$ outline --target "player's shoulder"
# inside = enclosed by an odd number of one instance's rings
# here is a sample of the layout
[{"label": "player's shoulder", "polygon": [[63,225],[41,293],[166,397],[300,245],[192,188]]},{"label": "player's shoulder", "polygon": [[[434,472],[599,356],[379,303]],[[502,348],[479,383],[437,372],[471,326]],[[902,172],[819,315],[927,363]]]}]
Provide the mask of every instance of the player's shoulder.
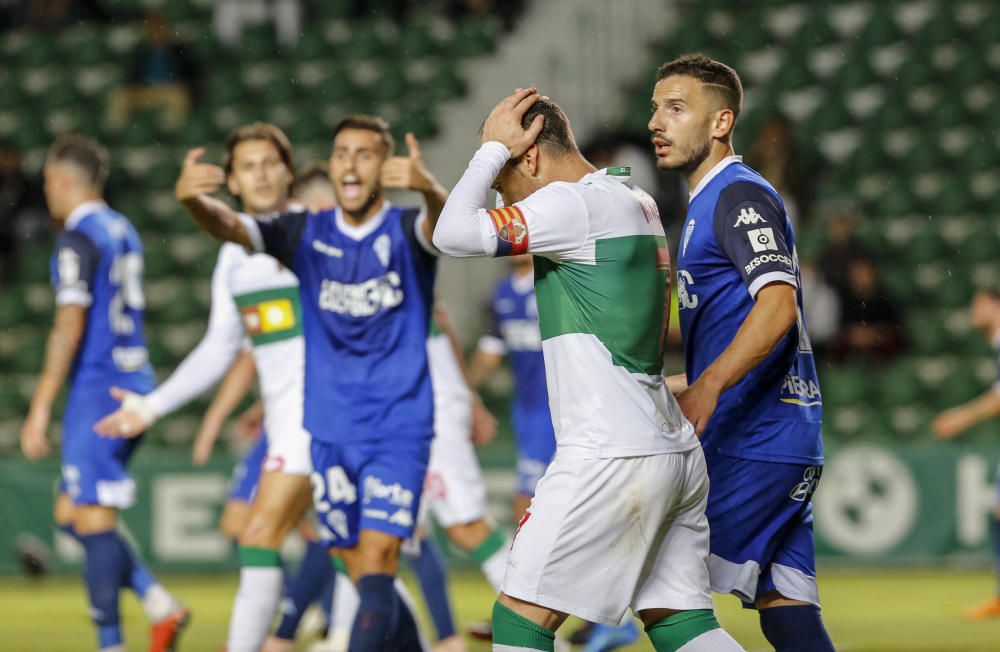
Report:
[{"label": "player's shoulder", "polygon": [[781,206],[781,200],[775,188],[760,174],[745,164],[741,162],[728,166],[719,174],[720,186],[717,203],[717,209],[725,210],[744,202],[757,202]]},{"label": "player's shoulder", "polygon": [[514,206],[524,206],[536,212],[543,213],[573,211],[578,212],[582,210],[586,212],[587,206],[585,196],[586,188],[582,182],[569,182],[559,181],[550,183],[535,192],[521,202],[517,202]]}]

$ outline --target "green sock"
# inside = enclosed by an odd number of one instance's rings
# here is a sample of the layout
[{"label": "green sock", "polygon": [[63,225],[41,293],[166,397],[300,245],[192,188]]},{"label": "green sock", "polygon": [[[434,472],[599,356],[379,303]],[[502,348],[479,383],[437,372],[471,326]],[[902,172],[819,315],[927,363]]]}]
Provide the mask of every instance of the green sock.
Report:
[{"label": "green sock", "polygon": [[346,565],[340,556],[331,556],[332,565],[336,571],[341,573],[349,577],[349,574]]},{"label": "green sock", "polygon": [[494,603],[492,616],[494,652],[511,652],[523,650],[531,650],[545,652],[554,652],[554,645],[555,633],[521,616],[498,602]]},{"label": "green sock", "polygon": [[280,555],[278,550],[273,549],[241,545],[238,550],[240,563],[241,567],[281,567],[281,562]]},{"label": "green sock", "polygon": [[690,641],[707,632],[720,627],[712,609],[684,611],[665,618],[645,628],[656,652],[675,652]]}]

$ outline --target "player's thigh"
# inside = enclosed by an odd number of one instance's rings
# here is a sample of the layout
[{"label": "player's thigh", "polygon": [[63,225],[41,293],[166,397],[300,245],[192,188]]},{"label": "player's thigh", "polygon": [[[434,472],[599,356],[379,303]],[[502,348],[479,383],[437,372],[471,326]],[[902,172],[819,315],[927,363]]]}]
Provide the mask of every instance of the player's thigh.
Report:
[{"label": "player's thigh", "polygon": [[663,610],[674,611],[712,608],[708,563],[710,537],[708,520],[705,514],[709,486],[704,457],[700,448],[684,453],[655,456],[654,460],[662,466],[658,474],[673,481],[664,483],[664,491],[673,493],[673,502],[653,535],[641,573],[632,606],[634,612],[643,612],[646,617]]},{"label": "player's thigh", "polygon": [[471,523],[484,519],[487,513],[485,484],[473,444],[467,433],[453,432],[444,432],[439,429],[431,447],[430,459],[426,476],[423,500],[427,501],[437,523],[445,528]]},{"label": "player's thigh", "polygon": [[95,504],[80,504],[75,506],[73,521],[74,531],[80,536],[111,531],[117,527],[118,513],[117,508]]},{"label": "player's thigh", "polygon": [[308,476],[312,473],[311,449],[311,438],[309,434],[301,425],[294,422],[283,423],[279,421],[273,429],[269,427],[267,434],[267,451],[263,466],[264,471],[274,471],[293,475]]},{"label": "player's thigh", "polygon": [[771,605],[780,606],[789,600],[819,606],[820,602],[817,582],[812,508],[811,501],[806,501],[787,527],[772,556],[769,564],[763,568],[758,582],[756,600],[758,608]]},{"label": "player's thigh", "polygon": [[671,505],[670,475],[665,473],[661,457],[587,460],[562,459],[557,455],[539,484],[531,505],[522,520],[511,548],[503,591],[513,597],[605,624],[617,624],[631,603],[653,538],[657,531],[655,524],[662,522]]},{"label": "player's thigh", "polygon": [[258,536],[272,539],[265,542],[256,542],[272,545],[280,545],[280,541],[292,529],[309,507],[312,500],[309,477],[304,475],[295,475],[272,471],[264,471],[261,476],[253,503],[249,523],[240,538],[254,538]]}]

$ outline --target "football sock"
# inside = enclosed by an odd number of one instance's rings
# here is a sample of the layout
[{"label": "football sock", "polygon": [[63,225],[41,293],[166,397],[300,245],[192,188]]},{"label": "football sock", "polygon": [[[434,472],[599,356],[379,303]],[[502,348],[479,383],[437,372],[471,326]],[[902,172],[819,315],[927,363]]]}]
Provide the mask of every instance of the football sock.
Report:
[{"label": "football sock", "polygon": [[394,586],[394,576],[386,574],[372,574],[361,577],[358,583],[359,605],[352,628],[348,652],[379,652],[393,648],[399,623],[401,603],[396,594]]},{"label": "football sock", "polygon": [[776,648],[776,652],[833,652],[835,648],[823,624],[819,607],[812,605],[796,605],[761,609],[759,613],[761,628],[768,641]]},{"label": "football sock", "polygon": [[337,584],[337,575],[336,571],[331,570],[328,575],[320,594],[319,601],[324,616],[326,630],[332,626],[332,615],[334,598],[334,594]]},{"label": "football sock", "polygon": [[993,517],[990,522],[991,537],[991,541],[993,549],[994,561],[994,568],[996,576],[997,586],[997,597],[1000,598],[1000,519]]},{"label": "football sock", "polygon": [[285,595],[281,602],[282,617],[275,634],[278,638],[293,640],[301,618],[310,604],[320,598],[321,594],[335,571],[330,563],[328,551],[324,543],[317,541],[309,541],[297,573],[291,580],[285,590]]},{"label": "football sock", "polygon": [[350,633],[359,605],[359,597],[357,589],[351,580],[343,563],[339,558],[334,558],[334,567],[336,571],[334,592],[335,596],[330,614],[330,625],[331,631],[345,630]]},{"label": "football sock", "polygon": [[509,539],[498,529],[494,529],[486,539],[476,548],[469,553],[479,565],[483,573],[495,592],[499,593],[506,571],[506,564],[510,543]]},{"label": "football sock", "polygon": [[645,629],[656,652],[722,652],[744,650],[739,644],[721,628],[711,609],[684,611],[673,615],[645,627]]},{"label": "football sock", "polygon": [[120,628],[119,591],[126,573],[127,562],[122,547],[118,544],[116,531],[107,531],[99,533],[78,536],[85,550],[84,569],[84,578],[90,603],[90,615],[98,630],[99,648],[103,650],[124,644]]},{"label": "football sock", "polygon": [[281,597],[283,582],[283,573],[278,550],[256,547],[240,546],[240,582],[234,602],[230,623],[227,647],[228,652],[255,652],[260,649],[269,631]]},{"label": "football sock", "polygon": [[438,639],[445,639],[456,633],[447,586],[447,572],[445,563],[435,542],[429,537],[421,542],[419,556],[411,558],[407,556],[407,560],[417,578],[437,634]]},{"label": "football sock", "polygon": [[414,615],[412,598],[403,582],[397,578],[394,582],[395,596],[397,601],[398,619],[394,636],[394,645],[392,649],[401,652],[423,652],[424,648]]},{"label": "football sock", "polygon": [[525,618],[498,602],[494,602],[492,616],[494,652],[516,652],[531,651],[554,652],[555,633]]}]

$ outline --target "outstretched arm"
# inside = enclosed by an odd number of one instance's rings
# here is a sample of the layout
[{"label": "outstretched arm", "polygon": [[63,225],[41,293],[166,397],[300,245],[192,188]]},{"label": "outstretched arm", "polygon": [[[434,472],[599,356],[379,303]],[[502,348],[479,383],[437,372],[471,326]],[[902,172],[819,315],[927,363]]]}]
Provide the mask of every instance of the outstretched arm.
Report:
[{"label": "outstretched arm", "polygon": [[180,176],[175,187],[175,193],[178,200],[193,218],[200,228],[218,240],[234,242],[248,248],[252,248],[253,244],[249,233],[240,215],[223,202],[210,196],[225,182],[225,174],[222,168],[215,165],[199,162],[200,157],[204,154],[204,148],[197,148],[188,152],[183,163]]},{"label": "outstretched arm", "polygon": [[57,306],[52,328],[47,341],[44,365],[32,398],[28,415],[20,434],[22,452],[30,459],[39,459],[49,454],[51,450],[46,434],[51,417],[51,409],[63,385],[71,367],[86,328],[88,308],[82,305],[71,304]]},{"label": "outstretched arm", "polygon": [[200,466],[205,464],[211,456],[211,452],[224,424],[238,404],[252,388],[256,377],[256,370],[252,353],[245,351],[237,357],[221,383],[211,404],[204,415],[194,441],[192,458],[194,464]]},{"label": "outstretched arm", "polygon": [[996,388],[992,388],[978,397],[964,404],[945,411],[932,421],[932,428],[936,436],[943,439],[951,439],[984,421],[1000,415],[1000,391]]}]

